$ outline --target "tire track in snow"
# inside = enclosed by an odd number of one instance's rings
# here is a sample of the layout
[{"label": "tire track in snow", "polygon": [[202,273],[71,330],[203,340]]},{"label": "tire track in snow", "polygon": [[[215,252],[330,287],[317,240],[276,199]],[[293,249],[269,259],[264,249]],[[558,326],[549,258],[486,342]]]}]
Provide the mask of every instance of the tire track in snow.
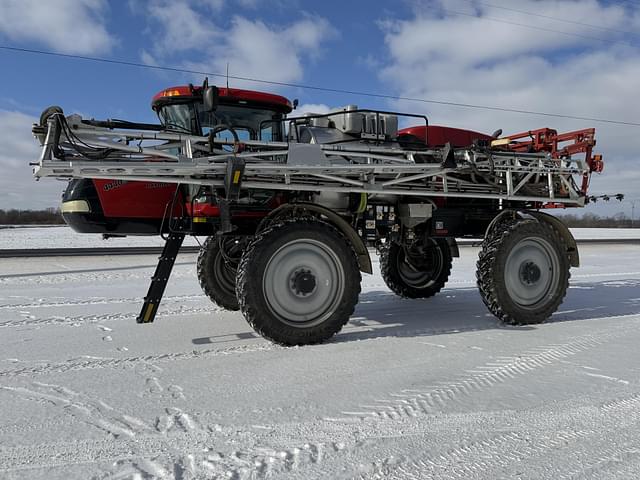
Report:
[{"label": "tire track in snow", "polygon": [[68,426],[69,422],[68,418],[60,416],[56,418],[50,418],[32,423],[17,423],[0,425],[0,435],[20,433],[20,434],[36,430],[45,430],[53,427],[57,428],[63,426]]},{"label": "tire track in snow", "polygon": [[[97,298],[84,300],[73,300],[54,302],[37,301],[33,301],[29,303],[15,304],[0,304],[0,309],[15,309],[38,308],[67,307],[93,305],[104,305],[130,303],[142,303],[144,297],[118,298],[101,298]],[[189,295],[167,296],[163,297],[163,303],[190,300],[209,299],[203,294],[197,295]]]},{"label": "tire track in snow", "polygon": [[606,414],[610,413],[615,412],[621,409],[625,409],[628,410],[630,415],[634,416],[635,419],[640,419],[640,393],[637,393],[629,397],[626,397],[610,401],[601,405],[601,410]]},{"label": "tire track in snow", "polygon": [[[175,478],[190,478],[194,479],[211,478],[228,478],[240,480],[253,480],[275,478],[290,472],[296,472],[304,465],[315,465],[322,462],[326,451],[340,449],[337,445],[308,443],[291,449],[281,450],[266,448],[259,448],[252,453],[239,450],[223,453],[207,447],[203,448],[198,452],[196,447],[190,450],[197,452],[161,458],[154,458],[154,463],[165,471],[179,471],[181,475]],[[130,472],[132,466],[137,466],[138,474],[147,475],[153,474],[147,469],[141,469],[136,459],[123,462],[118,467],[103,478],[110,479],[122,478],[122,475]]]},{"label": "tire track in snow", "polygon": [[[622,336],[629,330],[629,325],[613,330],[604,330],[599,333],[581,335],[561,344],[554,344],[530,349],[517,356],[508,356],[498,357],[498,361],[490,362],[467,371],[470,375],[453,382],[447,382],[443,385],[426,391],[407,389],[391,394],[392,400],[377,400],[378,404],[360,405],[357,411],[346,411],[341,413],[354,417],[365,418],[398,419],[426,415],[438,412],[451,403],[485,390],[531,372],[557,363],[557,362],[605,343],[614,338]],[[638,318],[636,315],[622,317]]]},{"label": "tire track in snow", "polygon": [[134,438],[120,439],[114,441],[112,438],[95,440],[79,440],[71,442],[61,442],[19,446],[10,447],[0,446],[0,472],[8,472],[32,469],[45,469],[89,463],[94,464],[126,458],[152,458],[174,449],[177,445],[204,445],[213,440],[207,434],[199,433],[176,434],[169,437],[159,435],[139,435]]},{"label": "tire track in snow", "polygon": [[[246,431],[240,436],[236,428],[223,429],[210,426],[205,428],[184,422],[181,429],[165,431],[159,425],[157,433],[139,432],[110,439],[87,440],[7,447],[0,446],[0,471],[13,472],[28,469],[43,469],[50,470],[55,467],[71,466],[85,463],[102,464],[103,474],[92,478],[114,479],[131,478],[213,478],[260,479],[273,478],[282,473],[297,471],[307,465],[316,465],[323,461],[328,452],[338,451],[343,447],[337,443],[307,443],[288,449],[278,449],[258,447],[252,451],[236,450],[220,451],[220,445],[230,445],[248,441]],[[179,420],[183,413],[166,410]]]},{"label": "tire track in snow", "polygon": [[93,399],[85,395],[62,386],[35,382],[34,388],[14,387],[0,385],[0,389],[14,394],[22,398],[53,407],[88,425],[94,426],[115,438],[126,436],[132,438],[138,433],[150,433],[154,429],[140,419],[124,414],[120,414],[112,407],[102,401]]},{"label": "tire track in snow", "polygon": [[[416,393],[404,390],[399,400],[393,400],[390,406],[376,406],[374,412],[352,412],[364,422],[358,424],[359,433],[366,439],[368,433],[374,438],[385,430],[392,434],[397,424],[404,432],[407,420],[410,425],[420,425],[420,418],[438,411],[449,402],[458,400],[458,396],[475,394],[521,375],[555,364],[569,357],[603,344],[617,337],[624,336],[632,327],[626,326],[608,329],[576,337],[562,344],[547,345],[531,349],[516,357],[504,357],[494,365],[486,365],[476,368],[469,377],[425,393]],[[446,473],[451,473],[452,466],[464,465],[453,478],[466,478],[475,473],[481,478],[488,468],[504,466],[553,451],[569,443],[574,443],[588,436],[597,436],[601,431],[593,429],[582,429],[575,431],[564,431],[540,437],[533,443],[528,435],[516,432],[502,433],[490,438],[481,438],[474,442],[463,444],[447,451],[436,461],[432,459],[409,462],[397,478],[430,478],[425,472],[433,471],[432,478],[439,478]],[[344,464],[338,463],[348,457],[356,459],[366,442],[348,441],[338,450],[331,453],[329,461],[315,468],[309,462],[300,464],[298,474],[321,478],[335,478],[344,473]],[[331,436],[331,424],[335,425],[337,433],[349,420],[348,416],[343,422],[330,419],[315,428],[318,436],[323,429],[325,435]],[[634,315],[619,318],[638,318]],[[331,459],[336,460],[338,465],[332,464]],[[388,478],[385,474],[376,478]],[[395,466],[387,471],[394,472]],[[246,478],[255,478],[247,474]],[[303,469],[311,468],[312,472]]]},{"label": "tire track in snow", "polygon": [[[509,381],[509,380],[557,363],[569,357],[606,343],[615,338],[623,336],[638,323],[637,315],[624,315],[610,318],[633,319],[625,325],[575,337],[565,343],[548,345],[530,349],[518,356],[500,357],[498,362],[489,362],[470,371],[471,375],[454,382],[448,382],[441,386],[427,391],[418,391],[409,389],[390,395],[397,399],[380,401],[377,405],[361,405],[358,412],[342,412],[350,417],[340,419],[326,418],[330,422],[342,423],[354,417],[366,422],[363,425],[377,427],[387,422],[418,421],[423,417],[439,412],[450,403],[458,401],[463,397],[468,397]],[[621,405],[635,407],[635,400],[624,400]],[[423,465],[419,465],[416,469],[416,478],[424,478],[421,474]],[[347,450],[353,454],[360,447],[351,444]],[[583,431],[584,435],[590,434],[590,431]],[[594,436],[599,432],[593,431]],[[383,403],[392,403],[384,406]],[[556,444],[552,441],[551,446]]]},{"label": "tire track in snow", "polygon": [[340,444],[306,444],[287,450],[263,449],[251,456],[242,451],[220,452],[213,446],[230,441],[206,432],[186,432],[169,435],[140,435],[132,439],[121,439],[83,440],[11,447],[0,447],[0,472],[12,472],[31,469],[47,469],[84,464],[103,464],[103,475],[93,475],[92,478],[112,479],[135,478],[230,478],[239,480],[276,478],[281,473],[297,471],[302,465],[322,463],[325,451],[340,451]]},{"label": "tire track in snow", "polygon": [[[637,413],[640,402],[640,393],[631,396],[605,403],[597,409],[607,423],[603,424],[599,419],[594,419],[590,413],[585,411],[595,428],[582,428],[575,431],[562,431],[549,435],[536,436],[534,432],[516,432],[500,433],[487,438],[481,435],[477,439],[464,441],[445,451],[416,459],[394,460],[399,457],[390,457],[376,464],[373,472],[369,472],[359,478],[390,479],[401,479],[444,478],[457,479],[480,478],[502,478],[505,474],[491,473],[495,469],[504,468],[527,461],[533,457],[546,457],[549,461],[549,454],[557,454],[563,458],[563,463],[567,461],[576,465],[568,469],[563,464],[563,471],[552,472],[548,477],[560,480],[580,478],[592,478],[594,472],[606,470],[612,466],[621,462],[622,458],[640,455],[640,445],[630,446],[626,443],[620,446],[603,445],[603,436],[606,430],[618,430],[623,427],[629,430],[631,436],[635,436],[640,417]],[[596,455],[584,454],[585,440],[590,438],[600,442],[595,449]],[[562,451],[578,447],[585,458]],[[549,423],[552,429],[558,421]]]},{"label": "tire track in snow", "polygon": [[0,378],[9,378],[19,376],[26,376],[73,371],[109,368],[117,368],[134,369],[142,362],[169,362],[238,354],[277,350],[285,348],[264,341],[259,343],[216,349],[193,350],[185,352],[177,352],[154,355],[114,358],[89,358],[71,359],[63,362],[53,363],[47,363],[15,369],[0,371]]},{"label": "tire track in snow", "polygon": [[555,478],[559,480],[573,480],[581,478],[588,479],[596,478],[594,474],[597,472],[605,472],[615,465],[620,465],[625,459],[640,456],[640,446],[631,446],[615,447],[601,446],[598,451],[597,454],[588,459],[582,459],[579,465],[569,471],[558,474]]},{"label": "tire track in snow", "polygon": [[119,457],[128,455],[135,451],[135,442],[114,442],[111,438],[103,440],[79,440],[71,442],[61,442],[8,447],[0,445],[0,472],[12,472],[30,469],[48,469],[56,467],[113,460]]},{"label": "tire track in snow", "polygon": [[[195,417],[175,407],[165,407],[165,413],[150,421],[120,411],[101,400],[63,386],[36,382],[30,388],[4,386],[0,385],[0,389],[18,396],[25,400],[37,402],[98,430],[111,440],[91,439],[66,442],[6,447],[0,446],[0,471],[18,471],[26,469],[48,469],[86,463],[105,464],[103,478],[211,478],[233,478],[240,479],[271,478],[279,473],[297,471],[305,465],[313,465],[322,462],[327,452],[340,450],[342,446],[336,443],[307,443],[287,449],[277,449],[258,446],[251,451],[243,450],[220,451],[215,445],[255,441],[256,435],[233,426],[224,428],[218,425],[202,425],[200,419],[208,414]],[[153,378],[161,369],[145,362],[140,373],[143,377]],[[173,396],[173,385],[165,391]],[[159,393],[156,388],[152,388],[151,394]]]},{"label": "tire track in snow", "polygon": [[465,479],[474,478],[492,478],[487,474],[493,469],[508,466],[535,456],[540,456],[551,450],[560,449],[570,443],[596,433],[594,431],[580,430],[575,432],[558,432],[554,435],[541,437],[532,442],[529,435],[517,432],[510,432],[459,444],[459,445],[431,458],[427,457],[389,465],[388,463],[377,468],[373,474],[368,474],[359,478],[394,480],[392,479],[407,480],[430,478]]},{"label": "tire track in snow", "polygon": [[[553,478],[560,480],[574,480],[580,478],[594,478],[596,472],[604,472],[627,459],[640,456],[640,445],[637,440],[638,422],[640,422],[640,393],[635,393],[629,396],[617,399],[601,404],[598,409],[601,417],[598,422],[598,428],[592,430],[592,434],[599,442],[586,455],[582,447],[581,456],[572,455],[568,457],[574,467],[568,469],[565,465],[562,472],[554,473]],[[619,436],[613,441],[606,435],[606,431],[615,431],[619,434],[621,430],[627,430],[632,441],[633,445],[625,441],[620,444]]]},{"label": "tire track in snow", "polygon": [[[224,475],[231,478],[269,478],[281,472],[304,472],[305,467],[324,464],[326,457],[341,456],[341,451],[352,452],[357,451],[358,446],[349,444],[347,448],[343,445],[318,442],[280,449],[266,448],[259,446],[228,454],[212,451],[203,454],[201,448],[209,448],[213,444],[218,444],[216,434],[204,432],[200,434],[175,434],[170,442],[158,440],[156,433],[138,449],[132,448],[130,453],[115,455],[128,458],[120,463],[117,469],[106,473],[107,478],[122,478],[121,473],[138,470],[142,475],[153,476],[153,471],[179,472],[186,477],[202,478],[207,476]],[[504,357],[505,363],[500,363],[498,367],[510,366],[519,374],[524,374],[605,342],[614,337],[624,335],[627,330],[619,328],[615,331],[607,330],[600,333],[578,337],[571,342],[564,344],[540,347],[525,354],[527,362],[513,366],[513,357]],[[520,437],[510,437],[505,433],[494,442],[504,444],[510,441],[518,443],[523,441]],[[480,389],[488,388],[503,380],[496,380],[478,384]],[[136,357],[136,363],[142,360],[157,361],[158,356]],[[387,422],[395,418],[391,415],[387,417],[373,417]],[[239,433],[231,434],[231,438],[247,440]],[[378,422],[364,422],[374,430]],[[475,447],[481,455],[482,448],[492,448],[490,443],[485,447]],[[115,458],[112,450],[104,461]],[[485,375],[492,370],[478,372],[474,375]],[[319,455],[312,452],[319,447],[323,453]],[[614,412],[623,406],[611,406]],[[600,338],[600,342],[593,342],[593,336]],[[406,415],[400,419],[412,419],[411,415]],[[136,438],[142,438],[147,434],[136,434]],[[117,441],[127,442],[127,438],[121,437]],[[213,351],[217,354],[231,349]],[[69,464],[79,463],[71,458]],[[530,451],[533,456],[537,453],[535,449]],[[465,444],[457,450],[464,450]],[[51,450],[47,454],[51,459]],[[515,367],[521,367],[521,372]],[[0,469],[3,464],[0,459]]]},{"label": "tire track in snow", "polygon": [[[14,452],[12,458],[29,458],[34,468],[70,465],[86,462],[97,463],[119,459],[116,463],[107,468],[102,479],[141,478],[174,478],[173,472],[181,471],[182,478],[226,478],[249,479],[277,478],[286,474],[304,478],[344,478],[345,466],[331,462],[344,453],[354,453],[360,448],[357,441],[348,443],[313,441],[290,448],[255,447],[224,453],[211,446],[222,443],[232,444],[241,441],[246,445],[252,441],[245,432],[239,432],[235,427],[229,429],[210,426],[198,432],[178,432],[163,442],[152,436],[136,434],[136,444],[127,451],[120,442],[129,442],[128,438],[122,437],[106,451],[104,445],[93,441],[82,442],[79,447],[83,455],[63,457],[57,444],[37,449],[55,454],[56,464],[45,464],[47,458],[35,457],[30,449]],[[560,432],[545,436],[532,438],[531,434],[507,431],[490,437],[478,435],[429,458],[397,462],[381,461],[373,472],[369,471],[363,478],[426,478],[432,473],[432,478],[485,478],[490,469],[503,468],[534,456],[541,456],[571,445],[592,435],[597,436],[603,432],[596,429],[581,429],[574,432]],[[622,419],[634,405],[623,402],[610,409]],[[337,437],[331,430],[335,425],[326,423],[312,430],[323,431],[324,438]],[[389,432],[397,432],[396,424],[387,420],[385,427]],[[434,425],[425,425],[421,436],[433,431]],[[384,434],[387,430],[377,431],[375,424],[369,433]],[[267,437],[278,437],[278,426]],[[6,470],[28,468],[23,465],[14,465]],[[615,462],[615,455],[607,450],[607,455]],[[605,463],[600,457],[596,463],[601,466]],[[0,460],[0,467],[7,464],[4,460]]]},{"label": "tire track in snow", "polygon": [[[381,427],[392,428],[396,421],[412,423],[419,420],[419,416],[433,413],[449,402],[457,399],[456,395],[472,395],[514,378],[550,365],[626,334],[630,327],[626,325],[615,329],[608,329],[574,338],[565,343],[544,346],[532,349],[517,357],[505,357],[495,365],[487,365],[480,367],[469,377],[453,384],[446,385],[428,393],[426,398],[423,393],[407,395],[403,393],[401,399],[394,401],[394,405],[382,407],[378,405],[373,415],[354,414],[366,422],[358,426],[361,434],[377,432]],[[454,478],[468,478],[474,471],[481,476],[490,465],[501,466],[555,450],[570,442],[576,442],[587,436],[600,434],[597,430],[584,429],[573,432],[562,432],[537,439],[536,444],[531,444],[528,435],[516,433],[499,434],[493,438],[480,440],[472,445],[467,444],[454,448],[444,455],[441,470],[435,469],[433,478],[440,478],[440,474],[448,472],[451,465],[464,464],[470,455],[475,459]],[[332,452],[331,458],[339,460],[349,456],[355,459],[365,443],[357,441],[347,441],[339,451]],[[425,464],[410,464],[399,478],[425,478]],[[318,469],[312,469],[319,477],[328,478],[333,474],[338,475],[341,467],[325,463]],[[308,462],[299,465],[299,474],[304,475],[312,473],[305,469],[314,466]],[[333,423],[339,428],[340,422],[331,421],[327,424]],[[413,468],[415,477],[408,477]],[[495,461],[504,462],[495,465]],[[254,478],[247,474],[246,478]]]},{"label": "tire track in snow", "polygon": [[[76,273],[66,273],[62,272],[53,274],[44,275],[35,273],[26,277],[0,277],[0,285],[8,287],[14,286],[19,287],[49,285],[82,283],[83,284],[99,284],[103,285],[109,282],[120,282],[130,280],[150,282],[150,279],[153,273],[153,266],[147,271],[135,271],[131,270],[127,273],[110,273],[98,272]],[[193,279],[195,275],[192,269],[185,269],[181,268],[172,272],[172,279],[183,278]]]},{"label": "tire track in snow", "polygon": [[0,447],[0,470],[17,470],[25,468],[39,468],[109,460],[119,457],[130,455],[134,452],[138,454],[152,456],[169,448],[173,440],[182,438],[182,443],[190,443],[206,432],[192,416],[175,407],[165,407],[165,413],[150,422],[119,411],[103,401],[59,385],[41,383],[35,382],[31,388],[0,386],[0,389],[18,396],[28,401],[32,401],[51,407],[81,423],[96,428],[112,440],[89,440],[30,446]]},{"label": "tire track in snow", "polygon": [[[0,322],[0,328],[58,325],[59,326],[78,326],[89,323],[97,323],[107,321],[122,321],[129,320],[134,321],[138,313],[126,312],[122,313],[110,313],[98,315],[58,316],[53,316],[42,318],[38,318],[33,315],[25,314],[21,319],[12,319]],[[191,307],[181,304],[177,307],[171,308],[162,308],[158,314],[158,319],[167,316],[212,313],[223,311],[223,309],[212,304],[202,307]]]}]

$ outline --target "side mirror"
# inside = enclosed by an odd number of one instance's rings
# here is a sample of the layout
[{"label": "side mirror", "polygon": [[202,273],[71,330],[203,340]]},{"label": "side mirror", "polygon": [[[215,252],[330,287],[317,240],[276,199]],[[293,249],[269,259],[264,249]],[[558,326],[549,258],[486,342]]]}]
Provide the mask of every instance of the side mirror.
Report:
[{"label": "side mirror", "polygon": [[203,89],[203,110],[206,112],[213,112],[217,109],[219,101],[219,92],[217,86],[208,86]]}]

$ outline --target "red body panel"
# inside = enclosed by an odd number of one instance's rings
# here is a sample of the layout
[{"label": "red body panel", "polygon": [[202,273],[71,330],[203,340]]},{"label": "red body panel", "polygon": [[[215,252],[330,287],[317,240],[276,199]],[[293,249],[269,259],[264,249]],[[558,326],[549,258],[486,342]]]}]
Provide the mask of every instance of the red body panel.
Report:
[{"label": "red body panel", "polygon": [[207,203],[193,203],[193,209],[191,203],[186,203],[186,210],[188,215],[194,217],[218,217],[220,214],[220,210],[218,206]]},{"label": "red body panel", "polygon": [[398,132],[399,135],[410,135],[415,137],[426,143],[430,147],[436,147],[443,146],[448,142],[454,147],[464,147],[472,145],[475,140],[491,140],[492,136],[473,131],[449,127],[431,125],[429,126],[416,126],[403,129]]},{"label": "red body panel", "polygon": [[[220,216],[220,209],[216,204],[195,202],[192,207],[192,203],[185,203],[187,216],[198,217],[206,217],[211,218]],[[257,210],[234,211],[230,214],[234,218],[263,218],[268,215],[269,211],[274,209],[281,205],[283,200],[281,195],[274,195],[265,208]]]},{"label": "red body panel", "polygon": [[[189,216],[196,217],[201,217],[214,218],[220,216],[220,210],[218,206],[205,203],[195,203],[192,210],[191,204],[187,203],[186,206],[186,211]],[[234,212],[230,215],[234,218],[263,218],[269,213],[264,211],[241,211],[239,212]]]},{"label": "red body panel", "polygon": [[[219,98],[223,101],[234,103],[249,102],[263,104],[287,113],[291,112],[292,108],[291,102],[285,97],[278,95],[268,93],[232,88],[219,88],[218,91]],[[155,95],[152,100],[152,106],[162,99],[169,97],[173,98],[182,97],[193,97],[190,86],[175,86],[163,90]],[[194,92],[198,92],[202,87],[193,87]]]},{"label": "red body panel", "polygon": [[[111,180],[94,180],[95,185],[105,217],[160,219],[164,217],[167,206],[173,199],[176,189],[176,184]],[[173,215],[182,215],[182,196],[178,194],[174,208]]]}]

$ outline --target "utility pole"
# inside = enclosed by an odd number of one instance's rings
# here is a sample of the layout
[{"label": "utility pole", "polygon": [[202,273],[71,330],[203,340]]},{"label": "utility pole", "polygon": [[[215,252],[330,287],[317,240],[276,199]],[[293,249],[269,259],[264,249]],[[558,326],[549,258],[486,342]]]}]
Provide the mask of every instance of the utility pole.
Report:
[{"label": "utility pole", "polygon": [[632,200],[631,203],[632,208],[631,211],[631,228],[634,228],[634,221],[635,205],[637,201],[638,200]]}]

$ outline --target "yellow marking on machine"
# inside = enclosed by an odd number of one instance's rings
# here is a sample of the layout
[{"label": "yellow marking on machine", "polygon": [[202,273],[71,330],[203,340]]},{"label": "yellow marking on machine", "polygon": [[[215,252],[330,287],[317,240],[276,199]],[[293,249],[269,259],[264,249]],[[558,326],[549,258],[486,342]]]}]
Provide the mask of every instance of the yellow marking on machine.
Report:
[{"label": "yellow marking on machine", "polygon": [[61,213],[88,213],[91,211],[88,202],[84,200],[74,200],[70,201],[62,202],[61,209]]},{"label": "yellow marking on machine", "polygon": [[511,139],[509,138],[502,138],[491,141],[491,145],[492,147],[499,146],[508,145],[511,141]]},{"label": "yellow marking on machine", "polygon": [[148,305],[143,319],[144,323],[148,323],[151,316],[153,312],[154,308],[154,303],[153,305],[152,303]]}]

